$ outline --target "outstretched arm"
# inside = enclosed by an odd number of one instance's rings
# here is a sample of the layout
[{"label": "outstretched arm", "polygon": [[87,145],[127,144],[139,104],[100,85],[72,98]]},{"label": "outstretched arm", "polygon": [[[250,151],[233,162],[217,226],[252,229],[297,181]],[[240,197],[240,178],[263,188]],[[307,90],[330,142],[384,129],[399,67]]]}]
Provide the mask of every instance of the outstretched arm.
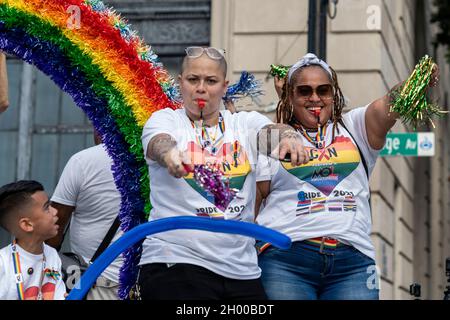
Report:
[{"label": "outstretched arm", "polygon": [[163,167],[166,167],[171,175],[177,178],[180,178],[188,174],[188,172],[185,168],[185,165],[192,169],[192,167],[188,165],[188,162],[184,154],[177,149],[177,144],[175,140],[170,135],[166,134],[158,134],[150,140],[148,144],[147,153],[147,157],[157,162]]},{"label": "outstretched arm", "polygon": [[262,153],[281,160],[285,159],[286,155],[290,153],[291,162],[293,166],[297,166],[301,164],[305,164],[309,162],[309,156],[307,152],[304,148],[301,136],[295,129],[288,125],[284,124],[269,124],[261,129],[261,130],[258,134],[258,150]]},{"label": "outstretched arm", "polygon": [[[391,98],[388,93],[384,96],[376,100],[369,105],[365,114],[366,129],[367,133],[368,141],[371,147],[376,150],[382,149],[385,143],[386,136],[389,131],[394,125],[399,116],[397,113],[390,112],[390,108]],[[400,84],[391,89],[390,93],[391,92],[401,85]]]}]

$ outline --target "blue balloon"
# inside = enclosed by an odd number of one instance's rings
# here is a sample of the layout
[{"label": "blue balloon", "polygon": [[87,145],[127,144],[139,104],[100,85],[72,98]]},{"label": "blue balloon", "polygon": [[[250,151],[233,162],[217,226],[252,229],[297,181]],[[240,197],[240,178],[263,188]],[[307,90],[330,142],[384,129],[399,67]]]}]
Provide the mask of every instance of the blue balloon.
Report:
[{"label": "blue balloon", "polygon": [[92,265],[88,268],[67,297],[66,300],[81,300],[87,293],[101,273],[116,259],[118,255],[137,242],[149,235],[161,232],[178,229],[193,229],[224,233],[237,234],[252,237],[256,239],[262,240],[282,249],[288,249],[291,244],[291,239],[287,236],[277,231],[251,223],[227,220],[214,220],[205,218],[187,217],[172,217],[157,220],[140,225],[125,233],[121,238],[116,241],[101,254]]}]

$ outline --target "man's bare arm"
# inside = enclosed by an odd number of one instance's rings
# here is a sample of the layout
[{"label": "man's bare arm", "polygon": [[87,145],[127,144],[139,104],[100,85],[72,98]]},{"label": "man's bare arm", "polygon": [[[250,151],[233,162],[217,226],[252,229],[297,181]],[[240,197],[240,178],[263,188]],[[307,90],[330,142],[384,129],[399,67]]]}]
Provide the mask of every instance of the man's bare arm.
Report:
[{"label": "man's bare arm", "polygon": [[46,243],[59,251],[61,247],[62,243],[64,239],[64,233],[69,222],[71,218],[72,214],[76,207],[60,204],[61,203],[52,202],[51,205],[58,211],[57,215],[59,219],[58,218],[57,224],[59,225],[58,234],[53,238],[47,240]]}]

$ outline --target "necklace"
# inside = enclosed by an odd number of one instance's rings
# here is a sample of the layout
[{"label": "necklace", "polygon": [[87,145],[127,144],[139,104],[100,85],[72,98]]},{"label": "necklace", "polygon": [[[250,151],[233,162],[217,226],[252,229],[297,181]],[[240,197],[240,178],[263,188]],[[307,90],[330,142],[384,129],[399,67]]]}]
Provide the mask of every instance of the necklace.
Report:
[{"label": "necklace", "polygon": [[[14,268],[15,278],[18,295],[19,300],[24,300],[24,291],[23,284],[24,280],[21,268],[20,257],[19,253],[17,249],[17,243],[15,239],[11,245],[11,250]],[[42,258],[42,269],[39,284],[39,289],[38,293],[37,300],[42,300],[43,297],[42,292],[42,288],[44,277],[46,264],[46,260],[44,251],[43,249]]]},{"label": "necklace", "polygon": [[[208,149],[214,155],[218,150],[218,149],[224,138],[225,124],[221,113],[219,113],[219,119],[218,124],[215,125],[214,130],[214,135],[212,136],[204,124],[204,121],[200,121],[200,123],[198,126],[197,122],[191,120],[191,124],[194,130],[197,142],[203,149]],[[221,136],[217,137],[218,131],[220,128],[220,135]]]},{"label": "necklace", "polygon": [[327,123],[326,125],[322,126],[319,125],[315,136],[311,137],[303,126],[300,126],[300,127],[296,129],[312,144],[317,148],[322,150],[325,146],[325,140],[327,127]]}]

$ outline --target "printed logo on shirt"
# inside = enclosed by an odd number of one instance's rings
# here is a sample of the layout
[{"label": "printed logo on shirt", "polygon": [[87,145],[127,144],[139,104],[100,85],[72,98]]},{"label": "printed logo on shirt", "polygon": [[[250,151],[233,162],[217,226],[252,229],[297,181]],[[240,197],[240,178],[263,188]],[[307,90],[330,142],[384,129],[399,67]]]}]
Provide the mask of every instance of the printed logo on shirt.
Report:
[{"label": "printed logo on shirt", "polygon": [[[296,212],[296,216],[326,212],[332,213],[351,212],[356,212],[356,202],[353,195],[349,193],[338,191],[334,192],[335,198],[329,198],[321,196],[320,197],[320,193],[312,192],[308,193],[301,191],[298,194],[298,200]],[[348,195],[342,196],[338,196],[344,193]],[[310,198],[311,195],[315,196],[319,196],[317,197]]]},{"label": "printed logo on shirt", "polygon": [[[309,153],[311,161],[307,164],[293,167],[290,162],[281,162],[282,166],[291,174],[295,176],[299,179],[313,186],[325,195],[329,196],[340,182],[352,173],[358,166],[361,160],[360,155],[356,147],[350,138],[342,136],[335,137],[334,143],[323,149],[306,148]],[[322,206],[317,206],[315,210],[322,211]]]},{"label": "printed logo on shirt", "polygon": [[[222,171],[225,177],[229,179],[230,188],[236,189],[240,191],[244,185],[246,178],[251,171],[251,167],[246,153],[237,141],[233,143],[226,143],[222,145],[215,154],[211,154],[208,150],[202,148],[193,141],[188,143],[188,154],[190,155],[192,164],[208,164],[216,167]],[[212,194],[208,192],[206,192],[194,181],[192,172],[188,176],[184,177],[185,181],[195,190],[211,203],[214,204],[214,198]],[[197,215],[202,216],[209,216],[218,219],[224,219],[223,213],[218,210],[214,210],[211,212],[207,210],[202,211],[204,212],[198,212]]]},{"label": "printed logo on shirt", "polygon": [[[54,298],[55,291],[56,287],[54,283],[48,282],[43,285],[42,290],[42,299],[45,300],[53,300]],[[39,292],[39,288],[37,286],[33,286],[26,289],[24,295],[24,299],[27,300],[37,300]]]}]

